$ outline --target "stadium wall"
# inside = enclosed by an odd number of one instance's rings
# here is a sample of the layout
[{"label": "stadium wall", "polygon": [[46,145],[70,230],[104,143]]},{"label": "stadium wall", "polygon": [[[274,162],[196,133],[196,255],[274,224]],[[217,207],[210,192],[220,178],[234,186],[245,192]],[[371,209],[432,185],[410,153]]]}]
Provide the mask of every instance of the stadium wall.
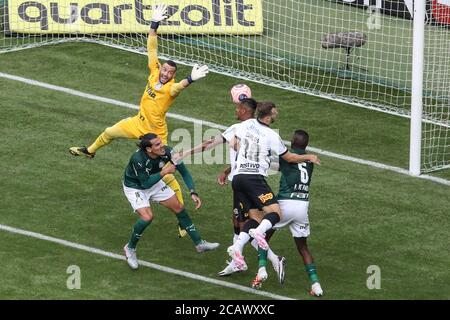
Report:
[{"label": "stadium wall", "polygon": [[[332,1],[366,9],[368,8],[377,9],[382,13],[388,15],[402,18],[412,20],[413,14],[413,0],[394,1],[390,0],[332,0]],[[427,24],[437,25],[450,26],[450,0],[426,0],[426,20]]]}]

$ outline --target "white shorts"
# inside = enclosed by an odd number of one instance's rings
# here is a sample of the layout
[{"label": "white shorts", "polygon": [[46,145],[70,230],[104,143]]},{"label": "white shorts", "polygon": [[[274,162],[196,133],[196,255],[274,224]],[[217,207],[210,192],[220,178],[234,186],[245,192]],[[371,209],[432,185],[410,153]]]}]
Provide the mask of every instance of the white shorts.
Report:
[{"label": "white shorts", "polygon": [[134,211],[141,208],[150,207],[150,201],[159,202],[164,201],[175,195],[174,191],[161,180],[158,182],[149,189],[142,190],[138,189],[131,188],[123,185],[123,190]]},{"label": "white shorts", "polygon": [[309,201],[291,200],[278,200],[282,214],[282,219],[272,228],[279,229],[288,226],[290,230],[293,237],[308,237],[310,233],[308,214]]}]

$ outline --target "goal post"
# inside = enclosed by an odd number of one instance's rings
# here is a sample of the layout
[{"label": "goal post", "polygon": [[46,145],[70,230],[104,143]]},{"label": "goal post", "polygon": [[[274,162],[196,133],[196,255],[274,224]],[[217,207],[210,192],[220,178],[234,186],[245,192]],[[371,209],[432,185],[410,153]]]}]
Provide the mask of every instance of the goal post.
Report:
[{"label": "goal post", "polygon": [[[0,0],[0,53],[46,45],[72,41],[93,42],[144,54],[153,5],[160,1],[168,5],[170,17],[159,28],[159,55],[187,64],[202,63],[208,64],[211,70],[231,76],[351,104],[357,106],[411,119],[410,146],[410,172],[414,175],[450,167],[450,4],[449,0],[210,0]],[[423,49],[419,49],[418,34],[423,34]],[[419,20],[413,19],[415,15],[425,16]]]},{"label": "goal post", "polygon": [[422,126],[423,100],[423,83],[424,61],[424,45],[426,6],[424,0],[419,0],[414,2],[413,27],[413,41],[412,64],[412,86],[411,109],[410,132],[410,146],[409,169],[410,174],[416,176],[420,175],[421,171],[421,160]]}]

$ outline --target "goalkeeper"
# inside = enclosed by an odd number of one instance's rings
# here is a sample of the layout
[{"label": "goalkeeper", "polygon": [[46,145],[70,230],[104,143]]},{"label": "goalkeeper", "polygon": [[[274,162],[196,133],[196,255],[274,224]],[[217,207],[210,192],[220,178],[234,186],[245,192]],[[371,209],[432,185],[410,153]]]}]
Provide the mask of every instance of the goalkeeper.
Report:
[{"label": "goalkeeper", "polygon": [[[151,132],[156,134],[161,137],[163,143],[167,145],[168,135],[168,130],[166,120],[166,113],[179,93],[193,82],[206,76],[209,68],[205,65],[201,66],[195,65],[192,70],[191,74],[176,84],[175,77],[177,66],[175,62],[168,60],[164,64],[160,65],[157,55],[157,30],[159,23],[168,17],[166,5],[162,4],[155,7],[153,11],[151,26],[148,38],[147,46],[148,54],[148,65],[150,72],[145,90],[141,99],[139,112],[136,116],[122,120],[110,127],[106,128],[104,132],[100,134],[93,144],[88,147],[71,147],[69,150],[72,155],[77,156],[84,156],[88,158],[93,158],[97,150],[110,143],[115,139],[120,138],[137,139],[141,136]],[[163,178],[164,182],[172,188],[180,202],[184,203],[179,183],[171,173]],[[179,233],[180,237],[187,234],[179,227]]]}]

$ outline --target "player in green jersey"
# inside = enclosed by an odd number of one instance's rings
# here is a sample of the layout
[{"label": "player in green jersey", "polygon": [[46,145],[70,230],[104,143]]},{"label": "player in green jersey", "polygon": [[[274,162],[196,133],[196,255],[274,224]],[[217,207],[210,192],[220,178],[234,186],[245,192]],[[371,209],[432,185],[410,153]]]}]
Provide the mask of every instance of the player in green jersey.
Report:
[{"label": "player in green jersey", "polygon": [[138,264],[136,253],[136,246],[145,229],[150,225],[153,219],[153,213],[150,205],[150,201],[158,202],[172,211],[176,216],[181,227],[186,230],[188,234],[194,243],[197,252],[202,252],[216,249],[220,243],[210,243],[202,239],[199,233],[188,214],[183,205],[178,199],[173,190],[162,181],[163,177],[168,174],[172,174],[177,170],[181,175],[186,185],[190,191],[192,199],[196,205],[196,209],[200,208],[201,204],[201,200],[196,192],[192,177],[183,162],[176,165],[172,162],[171,155],[171,148],[163,145],[161,138],[153,133],[147,133],[140,138],[139,148],[131,157],[124,174],[123,186],[124,192],[134,211],[139,215],[139,219],[134,226],[130,241],[125,245],[124,249],[128,264],[133,269],[138,269]]},{"label": "player in green jersey", "polygon": [[[289,163],[279,156],[279,171],[281,171],[280,186],[277,198],[282,214],[281,220],[272,227],[276,230],[285,227],[289,227],[298,251],[304,262],[306,271],[311,281],[311,294],[317,296],[323,295],[323,291],[320,285],[319,280],[313,258],[307,246],[307,238],[310,233],[308,214],[309,200],[309,188],[312,176],[314,164],[310,161],[299,163]],[[296,130],[293,136],[291,144],[291,152],[299,155],[306,154],[305,150],[309,141],[309,137],[308,133],[302,130]],[[259,263],[260,267],[265,268],[266,260],[265,258],[266,252],[259,247]],[[261,284],[257,276],[253,282],[254,287],[258,288]]]}]

